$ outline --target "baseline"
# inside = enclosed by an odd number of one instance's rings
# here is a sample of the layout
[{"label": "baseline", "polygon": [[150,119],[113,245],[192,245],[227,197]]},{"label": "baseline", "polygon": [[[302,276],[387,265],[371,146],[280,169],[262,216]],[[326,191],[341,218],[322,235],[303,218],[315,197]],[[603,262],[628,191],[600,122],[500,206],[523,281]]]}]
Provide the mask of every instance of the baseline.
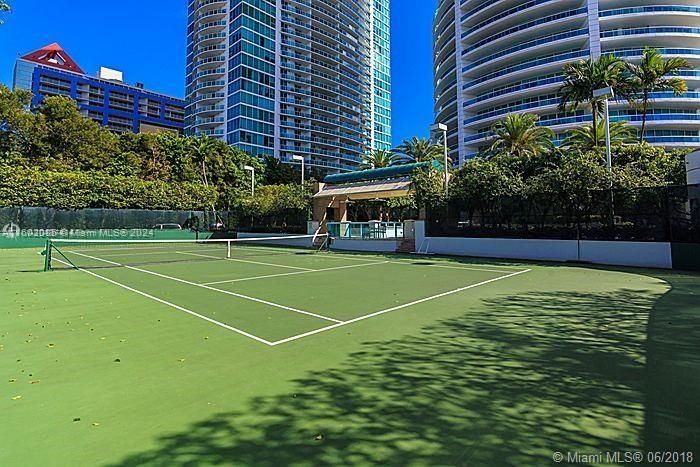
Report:
[{"label": "baseline", "polygon": [[74,252],[76,254],[95,260],[143,273],[193,286],[220,293],[278,308],[293,312],[310,316],[327,321],[338,323],[342,323],[342,321],[318,314],[298,309],[237,293],[208,286],[209,285],[200,284],[182,279],[131,266],[125,265],[96,257]]},{"label": "baseline", "polygon": [[[94,277],[112,284],[131,292],[135,293],[151,300],[183,312],[223,328],[234,332],[251,339],[272,347],[272,342],[242,330],[205,316],[183,307],[123,284],[85,269],[78,269],[81,271]],[[54,260],[71,267],[73,266],[55,257]]]}]

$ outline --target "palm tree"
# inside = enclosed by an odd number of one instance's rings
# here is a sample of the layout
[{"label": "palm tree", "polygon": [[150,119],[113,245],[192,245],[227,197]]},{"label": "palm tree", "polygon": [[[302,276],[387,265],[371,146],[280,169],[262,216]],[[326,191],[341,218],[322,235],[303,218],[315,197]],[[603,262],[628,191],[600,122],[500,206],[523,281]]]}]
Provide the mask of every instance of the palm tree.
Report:
[{"label": "palm tree", "polygon": [[[592,124],[585,125],[576,129],[572,130],[562,144],[562,148],[576,148],[582,150],[590,150],[601,146],[600,142],[605,141],[605,121],[598,121],[595,132]],[[627,122],[618,121],[610,124],[610,134],[611,144],[615,145],[631,143],[635,140],[636,132],[634,128],[627,124]]]},{"label": "palm tree", "polygon": [[398,160],[398,156],[390,151],[382,150],[374,150],[369,153],[362,156],[363,162],[361,166],[362,169],[376,169],[389,167],[396,164]]},{"label": "palm tree", "polygon": [[436,160],[442,160],[444,157],[444,150],[442,146],[434,144],[427,138],[420,138],[415,137],[404,141],[401,145],[396,148],[395,152],[398,153],[400,161],[403,163],[409,163],[430,162]]},{"label": "palm tree", "polygon": [[205,186],[209,186],[209,182],[206,167],[210,160],[214,152],[215,144],[215,140],[204,135],[201,135],[190,139],[190,149],[194,162],[201,166],[202,174],[201,172],[202,181]]},{"label": "palm tree", "polygon": [[626,98],[629,94],[625,73],[624,61],[611,54],[601,56],[598,60],[590,59],[565,65],[563,70],[565,78],[563,86],[559,90],[561,101],[559,107],[561,111],[574,112],[585,105],[591,106],[594,128],[598,128],[598,119],[604,114],[604,98],[593,98],[594,91],[603,88],[612,87],[616,94]]},{"label": "palm tree", "polygon": [[680,70],[692,68],[691,64],[683,58],[675,57],[665,60],[658,49],[646,48],[640,64],[627,63],[626,67],[630,75],[630,89],[634,92],[634,96],[630,99],[642,113],[642,125],[640,137],[640,142],[643,142],[646,129],[647,117],[651,93],[662,91],[673,91],[677,97],[688,91],[687,83],[682,78],[672,75]]},{"label": "palm tree", "polygon": [[510,114],[505,119],[498,122],[492,127],[492,132],[496,136],[490,148],[491,154],[500,154],[520,157],[524,156],[528,157],[541,155],[553,147],[554,132],[549,128],[537,126],[539,116],[532,114]]}]

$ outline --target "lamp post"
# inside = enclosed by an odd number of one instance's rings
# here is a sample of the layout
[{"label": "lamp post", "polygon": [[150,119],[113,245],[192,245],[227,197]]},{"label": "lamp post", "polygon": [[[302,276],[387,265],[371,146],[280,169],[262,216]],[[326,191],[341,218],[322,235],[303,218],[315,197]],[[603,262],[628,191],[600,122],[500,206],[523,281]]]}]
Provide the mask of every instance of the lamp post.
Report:
[{"label": "lamp post", "polygon": [[448,128],[447,124],[439,123],[430,126],[431,133],[435,134],[442,133],[443,144],[444,150],[444,170],[445,189],[446,197],[449,197],[449,161],[447,135]]},{"label": "lamp post", "polygon": [[[612,87],[601,88],[603,89],[594,90],[593,95],[594,99],[602,98],[604,102],[605,118],[606,155],[606,158],[608,170],[612,172],[612,156],[611,147],[610,124],[609,99],[614,99],[615,95]],[[597,131],[597,127],[593,129],[595,135]]]},{"label": "lamp post", "polygon": [[253,198],[255,195],[255,168],[251,166],[246,165],[245,167],[244,165],[244,170],[251,172],[251,191]]},{"label": "lamp post", "polygon": [[301,177],[302,191],[303,189],[305,178],[305,161],[304,157],[297,155],[292,155],[292,160],[300,162],[301,166]]}]

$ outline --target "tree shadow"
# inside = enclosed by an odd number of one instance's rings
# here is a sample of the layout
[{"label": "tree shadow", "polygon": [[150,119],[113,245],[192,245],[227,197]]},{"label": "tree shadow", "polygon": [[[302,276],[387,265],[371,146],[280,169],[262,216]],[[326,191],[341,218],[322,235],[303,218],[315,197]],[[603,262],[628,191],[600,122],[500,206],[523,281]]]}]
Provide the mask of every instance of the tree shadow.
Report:
[{"label": "tree shadow", "polygon": [[[677,339],[678,326],[692,326],[696,345],[700,318],[689,311],[683,320],[665,326],[666,314],[698,306],[690,300],[694,284],[674,285],[681,293],[676,297],[666,297],[655,306],[659,294],[648,290],[626,289],[608,293],[535,292],[486,300],[480,310],[426,327],[420,334],[382,342],[369,342],[337,368],[315,372],[294,382],[294,390],[287,394],[252,399],[246,411],[223,413],[191,425],[185,431],[160,437],[155,449],[131,455],[112,465],[128,466],[145,465],[179,466],[208,464],[276,466],[285,465],[549,465],[553,451],[593,453],[669,446],[689,448],[697,440],[699,380],[686,374],[698,370],[698,348],[689,340]],[[692,404],[667,400],[670,393],[688,396],[695,390]],[[646,326],[650,332],[650,366],[645,368]],[[676,387],[658,376],[688,380]],[[648,324],[649,310],[654,307],[654,317]],[[678,362],[669,369],[668,358]]]},{"label": "tree shadow", "polygon": [[647,413],[645,429],[646,447],[652,451],[681,451],[694,450],[696,458],[700,456],[700,276],[696,274],[666,273],[657,276],[670,284],[673,289],[655,303],[648,325],[647,356]]}]

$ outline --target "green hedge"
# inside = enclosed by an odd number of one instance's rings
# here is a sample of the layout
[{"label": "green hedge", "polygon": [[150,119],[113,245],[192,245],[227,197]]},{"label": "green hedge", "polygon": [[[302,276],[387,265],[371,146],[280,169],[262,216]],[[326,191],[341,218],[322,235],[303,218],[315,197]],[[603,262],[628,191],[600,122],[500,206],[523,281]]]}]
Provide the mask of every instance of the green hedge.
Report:
[{"label": "green hedge", "polygon": [[207,208],[215,204],[217,197],[216,189],[193,183],[171,183],[159,181],[145,181],[135,177],[114,176],[98,172],[53,172],[15,167],[0,166],[0,207],[17,206],[41,206],[59,209],[103,208],[126,209],[194,210]]}]

